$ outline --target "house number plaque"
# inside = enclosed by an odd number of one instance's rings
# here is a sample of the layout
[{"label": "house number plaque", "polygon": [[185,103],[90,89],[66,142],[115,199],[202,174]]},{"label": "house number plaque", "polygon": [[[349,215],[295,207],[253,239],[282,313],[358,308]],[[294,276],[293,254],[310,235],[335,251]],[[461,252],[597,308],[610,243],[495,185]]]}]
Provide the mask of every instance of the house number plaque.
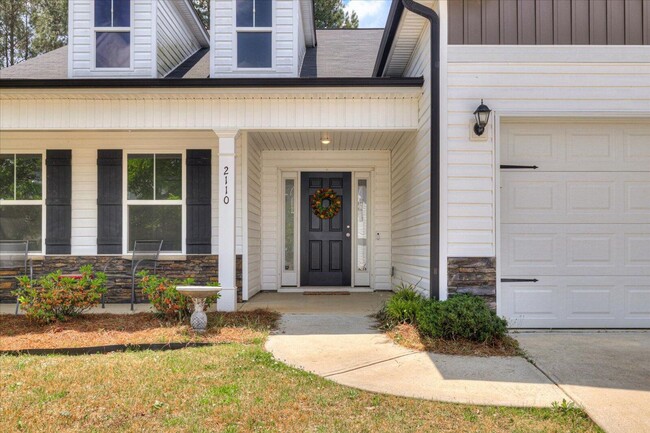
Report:
[{"label": "house number plaque", "polygon": [[230,201],[230,198],[228,190],[229,167],[227,164],[224,168],[223,177],[225,190],[223,200],[224,204],[228,205]]}]

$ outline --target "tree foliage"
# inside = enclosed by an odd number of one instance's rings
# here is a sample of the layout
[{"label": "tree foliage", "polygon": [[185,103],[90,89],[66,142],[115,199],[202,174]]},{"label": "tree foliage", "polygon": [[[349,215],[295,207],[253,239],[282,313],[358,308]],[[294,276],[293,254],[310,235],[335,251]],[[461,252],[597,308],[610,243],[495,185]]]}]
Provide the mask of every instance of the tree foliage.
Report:
[{"label": "tree foliage", "polygon": [[67,43],[67,17],[68,0],[0,0],[0,67],[7,67],[40,54],[59,48]]},{"label": "tree foliage", "polygon": [[314,7],[315,7],[314,14],[316,28],[321,29],[352,28],[359,28],[359,20],[357,14],[353,11],[351,14],[345,11],[343,0],[315,0]]}]

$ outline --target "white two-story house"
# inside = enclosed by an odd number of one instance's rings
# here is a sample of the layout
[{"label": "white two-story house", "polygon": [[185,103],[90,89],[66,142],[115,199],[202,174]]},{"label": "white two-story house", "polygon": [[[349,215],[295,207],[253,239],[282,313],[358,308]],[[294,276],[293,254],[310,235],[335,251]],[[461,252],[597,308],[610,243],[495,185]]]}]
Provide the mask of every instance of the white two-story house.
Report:
[{"label": "white two-story house", "polygon": [[[425,296],[442,299],[460,292],[484,296],[515,328],[650,328],[650,6],[645,0],[607,1],[460,0],[438,1],[394,0],[385,29],[316,30],[311,0],[211,0],[210,23],[202,23],[188,0],[69,0],[69,45],[0,71],[0,239],[29,239],[37,273],[89,263],[100,267],[109,260],[128,274],[128,258],[136,239],[163,240],[159,272],[174,277],[194,276],[198,282],[216,278],[234,293],[220,300],[220,308],[232,310],[260,291],[351,290],[389,290],[402,282],[416,285]],[[117,282],[110,288],[109,301],[129,300],[130,285]]]}]

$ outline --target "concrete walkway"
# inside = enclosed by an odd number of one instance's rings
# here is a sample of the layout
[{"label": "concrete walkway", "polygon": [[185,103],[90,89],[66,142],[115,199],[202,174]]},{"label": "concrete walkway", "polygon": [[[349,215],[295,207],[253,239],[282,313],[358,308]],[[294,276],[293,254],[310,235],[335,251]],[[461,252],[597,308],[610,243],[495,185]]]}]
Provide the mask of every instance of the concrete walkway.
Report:
[{"label": "concrete walkway", "polygon": [[[351,307],[363,300],[363,294],[352,294],[348,296],[307,296],[291,294],[286,296],[296,302],[293,311],[284,311],[279,330],[268,338],[266,347],[276,358],[288,364],[320,375],[341,384],[375,392],[442,401],[472,404],[545,407],[569,397],[534,366],[522,358],[495,358],[448,356],[413,351],[394,344],[374,327],[374,321],[366,315],[378,308],[360,310]],[[309,305],[301,307],[298,301],[307,298],[308,305],[312,298],[321,298],[320,302],[335,308],[321,308],[317,313]],[[261,298],[255,302],[250,302],[244,307],[249,310],[269,303],[268,299]],[[372,294],[367,294],[367,299],[381,304]]]},{"label": "concrete walkway", "polygon": [[524,349],[541,369],[547,373],[571,398],[584,408],[593,420],[609,433],[633,433],[650,432],[650,331],[626,332],[618,331],[598,332],[561,332],[519,333],[515,335]]}]

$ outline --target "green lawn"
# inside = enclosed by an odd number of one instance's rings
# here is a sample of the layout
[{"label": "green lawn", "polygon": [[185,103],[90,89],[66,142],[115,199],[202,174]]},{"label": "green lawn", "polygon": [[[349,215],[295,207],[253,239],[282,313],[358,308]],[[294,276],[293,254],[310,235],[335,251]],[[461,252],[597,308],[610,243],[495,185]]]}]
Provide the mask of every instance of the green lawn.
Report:
[{"label": "green lawn", "polygon": [[236,343],[166,352],[137,352],[82,356],[0,356],[0,432],[39,431],[64,432],[72,431],[111,432],[128,431],[155,432],[159,431],[220,432],[533,432],[601,432],[581,411],[573,409],[520,409],[458,405],[379,395],[348,388],[277,362],[263,348],[261,338],[251,344]]}]

